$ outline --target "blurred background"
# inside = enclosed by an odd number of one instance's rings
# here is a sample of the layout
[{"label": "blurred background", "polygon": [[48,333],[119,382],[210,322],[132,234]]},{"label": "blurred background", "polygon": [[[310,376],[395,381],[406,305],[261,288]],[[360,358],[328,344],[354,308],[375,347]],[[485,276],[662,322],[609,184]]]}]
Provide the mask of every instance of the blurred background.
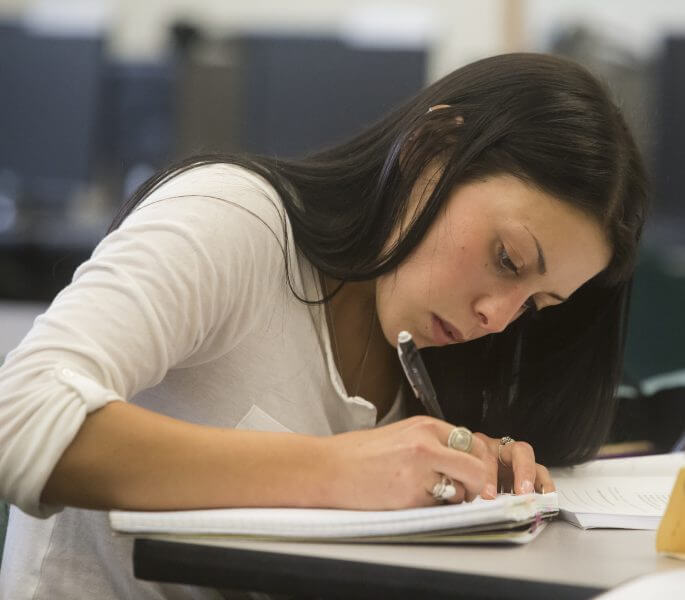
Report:
[{"label": "blurred background", "polygon": [[653,217],[645,234],[634,291],[622,401],[613,441],[647,440],[653,449],[670,449],[685,425],[685,231],[685,171],[681,164],[685,135],[685,6],[680,0],[554,0],[422,0],[395,2],[348,0],[253,0],[247,3],[230,0],[0,0],[0,357],[17,344],[35,317],[70,279],[75,267],[89,256],[121,202],[152,173],[177,158],[204,151],[247,151],[287,156],[302,155],[354,133],[427,84],[461,65],[486,56],[511,51],[545,51],[574,57],[608,83],[621,103],[649,163],[656,193]]}]

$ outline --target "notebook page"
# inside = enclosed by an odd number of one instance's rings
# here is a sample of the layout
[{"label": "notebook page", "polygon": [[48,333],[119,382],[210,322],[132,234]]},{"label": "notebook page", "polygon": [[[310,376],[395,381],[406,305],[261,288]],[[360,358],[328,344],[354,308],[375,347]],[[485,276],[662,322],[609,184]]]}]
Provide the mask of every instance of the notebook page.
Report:
[{"label": "notebook page", "polygon": [[562,478],[617,476],[670,476],[674,477],[680,468],[685,467],[685,452],[648,456],[608,459],[601,459],[573,467],[551,469],[550,472],[554,480]]},{"label": "notebook page", "polygon": [[674,477],[586,477],[574,479],[556,479],[556,483],[560,510],[576,513],[588,513],[614,515],[661,516],[664,512],[673,486]]}]

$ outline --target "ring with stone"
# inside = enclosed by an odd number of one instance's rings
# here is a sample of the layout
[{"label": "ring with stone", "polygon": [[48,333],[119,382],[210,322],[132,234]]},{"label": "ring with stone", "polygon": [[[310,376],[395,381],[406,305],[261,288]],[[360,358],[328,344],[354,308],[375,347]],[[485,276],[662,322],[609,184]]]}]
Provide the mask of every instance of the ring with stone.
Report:
[{"label": "ring with stone", "polygon": [[448,438],[447,445],[452,449],[468,453],[471,449],[473,441],[473,433],[466,427],[459,426],[453,428],[450,433]]},{"label": "ring with stone", "polygon": [[500,440],[498,447],[498,460],[501,465],[505,467],[509,467],[510,465],[505,464],[502,459],[501,455],[501,451],[503,447],[511,443],[513,443],[516,441],[512,437],[508,436],[503,436]]},{"label": "ring with stone", "polygon": [[456,489],[451,479],[443,474],[440,481],[434,485],[431,493],[434,499],[440,501],[444,501],[456,495]]}]

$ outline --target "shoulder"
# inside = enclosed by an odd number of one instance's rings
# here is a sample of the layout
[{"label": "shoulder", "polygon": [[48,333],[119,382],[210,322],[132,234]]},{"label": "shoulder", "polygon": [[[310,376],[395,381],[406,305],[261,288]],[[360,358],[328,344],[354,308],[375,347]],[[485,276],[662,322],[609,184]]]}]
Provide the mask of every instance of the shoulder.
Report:
[{"label": "shoulder", "polygon": [[138,204],[117,229],[103,241],[112,241],[124,237],[152,241],[157,244],[160,237],[170,241],[181,238],[202,253],[208,252],[214,258],[227,253],[240,254],[248,253],[258,256],[260,260],[282,258],[292,237],[288,218],[279,194],[262,176],[240,166],[222,163],[194,167],[173,176],[158,187]]},{"label": "shoulder", "polygon": [[[256,173],[240,166],[226,163],[218,163],[194,167],[173,176],[148,195],[132,212],[130,217],[136,220],[145,220],[148,213],[167,213],[170,217],[175,213],[180,212],[186,215],[197,213],[198,218],[212,222],[216,219],[220,221],[239,221],[243,224],[261,222],[269,226],[278,225],[282,228],[288,221],[280,196],[268,181]],[[245,218],[248,214],[253,218]]]}]

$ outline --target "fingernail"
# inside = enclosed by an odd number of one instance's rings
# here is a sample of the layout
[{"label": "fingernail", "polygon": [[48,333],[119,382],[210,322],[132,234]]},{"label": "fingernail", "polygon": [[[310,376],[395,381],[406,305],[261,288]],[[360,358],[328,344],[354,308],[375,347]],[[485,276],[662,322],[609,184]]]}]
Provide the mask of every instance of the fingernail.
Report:
[{"label": "fingernail", "polygon": [[489,497],[489,498],[493,498],[497,495],[496,488],[493,484],[488,484],[484,486],[483,495]]},{"label": "fingernail", "polygon": [[526,494],[534,492],[533,491],[533,483],[529,480],[524,480],[521,485],[521,489],[522,493]]}]

